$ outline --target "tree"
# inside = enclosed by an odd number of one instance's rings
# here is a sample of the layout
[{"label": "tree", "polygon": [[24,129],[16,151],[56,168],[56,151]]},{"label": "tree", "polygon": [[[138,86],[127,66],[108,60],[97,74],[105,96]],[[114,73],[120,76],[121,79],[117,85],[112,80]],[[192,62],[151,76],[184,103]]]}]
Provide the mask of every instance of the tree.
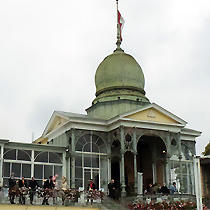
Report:
[{"label": "tree", "polygon": [[210,142],[206,145],[205,150],[204,152],[201,153],[205,156],[210,155]]}]

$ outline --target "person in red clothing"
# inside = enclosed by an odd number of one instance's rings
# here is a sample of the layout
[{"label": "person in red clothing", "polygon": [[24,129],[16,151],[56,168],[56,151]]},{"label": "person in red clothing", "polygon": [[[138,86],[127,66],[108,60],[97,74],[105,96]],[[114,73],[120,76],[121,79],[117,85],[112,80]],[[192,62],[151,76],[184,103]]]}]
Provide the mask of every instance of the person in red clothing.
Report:
[{"label": "person in red clothing", "polygon": [[87,197],[87,205],[89,202],[89,198],[91,201],[91,206],[93,203],[94,192],[96,188],[94,183],[92,178],[91,180],[90,178],[89,183],[87,189],[87,194],[88,192]]}]

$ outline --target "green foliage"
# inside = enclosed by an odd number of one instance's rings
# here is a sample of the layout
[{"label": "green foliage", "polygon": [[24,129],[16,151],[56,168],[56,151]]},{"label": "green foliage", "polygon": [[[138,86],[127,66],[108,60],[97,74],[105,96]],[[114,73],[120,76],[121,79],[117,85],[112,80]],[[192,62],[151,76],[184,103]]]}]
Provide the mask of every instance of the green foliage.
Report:
[{"label": "green foliage", "polygon": [[201,153],[205,156],[210,155],[210,143],[208,143],[205,148],[205,151]]}]

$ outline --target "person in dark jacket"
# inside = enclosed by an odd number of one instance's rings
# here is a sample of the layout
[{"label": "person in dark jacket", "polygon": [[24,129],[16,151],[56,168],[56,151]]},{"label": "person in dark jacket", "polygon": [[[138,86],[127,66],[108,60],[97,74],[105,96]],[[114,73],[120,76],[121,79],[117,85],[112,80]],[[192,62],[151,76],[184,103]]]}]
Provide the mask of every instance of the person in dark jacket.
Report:
[{"label": "person in dark jacket", "polygon": [[40,187],[39,186],[37,182],[34,178],[33,176],[30,181],[29,179],[29,192],[30,200],[30,204],[33,205],[33,198],[36,192],[36,188]]},{"label": "person in dark jacket", "polygon": [[11,205],[12,204],[16,204],[14,202],[15,194],[15,190],[16,182],[14,178],[14,174],[11,174],[11,175],[8,181],[9,181],[9,195]]},{"label": "person in dark jacket", "polygon": [[115,186],[114,179],[112,179],[110,183],[108,185],[109,195],[108,196],[114,199],[115,199],[116,195],[115,197]]},{"label": "person in dark jacket", "polygon": [[27,189],[27,183],[25,179],[24,178],[23,176],[21,180],[19,180],[18,185],[20,189],[20,193],[19,202],[21,204],[25,204],[25,195],[24,192],[26,187]]},{"label": "person in dark jacket", "polygon": [[166,185],[165,182],[161,188],[161,193],[164,194],[169,194],[169,190]]},{"label": "person in dark jacket", "polygon": [[[46,190],[50,189],[51,190],[52,190],[54,189],[54,185],[52,180],[52,176],[50,176],[49,179],[44,182],[43,188]],[[49,205],[48,200],[47,193],[44,193],[44,198],[42,204],[42,205],[46,205],[44,204]]]},{"label": "person in dark jacket", "polygon": [[150,183],[147,188],[147,194],[152,194],[152,187],[153,187],[151,183]]}]

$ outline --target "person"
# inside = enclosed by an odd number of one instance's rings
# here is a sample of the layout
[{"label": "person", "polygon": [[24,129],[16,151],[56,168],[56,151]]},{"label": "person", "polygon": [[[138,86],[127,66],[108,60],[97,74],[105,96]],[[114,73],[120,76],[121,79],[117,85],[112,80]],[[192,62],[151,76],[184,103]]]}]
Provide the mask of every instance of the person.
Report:
[{"label": "person", "polygon": [[165,182],[161,188],[161,193],[165,195],[165,194],[169,194],[169,190],[166,185],[166,184]]},{"label": "person", "polygon": [[27,183],[25,179],[24,178],[23,176],[21,180],[19,180],[18,185],[20,189],[20,193],[19,202],[20,204],[24,204],[25,206],[25,191],[27,187]]},{"label": "person", "polygon": [[15,190],[16,182],[14,178],[14,173],[12,173],[8,181],[9,181],[9,195],[11,205],[12,204],[16,204],[14,202],[15,194]]},{"label": "person", "polygon": [[173,184],[171,185],[170,192],[171,196],[172,195],[176,192],[178,192],[177,188],[176,187],[176,183],[174,181]]},{"label": "person", "polygon": [[60,184],[61,191],[59,191],[59,196],[62,200],[62,205],[64,205],[65,197],[65,195],[64,190],[65,192],[68,188],[68,185],[66,181],[66,179],[63,175],[62,179],[61,186]]},{"label": "person", "polygon": [[58,177],[57,173],[56,175],[52,177],[53,184],[54,184],[53,199],[53,204],[56,205],[57,205],[57,200],[59,187],[58,182],[57,183],[56,178]]},{"label": "person", "polygon": [[[44,182],[43,189],[45,190],[49,190],[47,189],[52,190],[53,190],[54,186],[52,179],[52,176],[50,176],[49,179]],[[48,200],[48,196],[46,191],[44,194],[44,198],[42,204],[43,205],[49,205]]]},{"label": "person", "polygon": [[94,183],[92,178],[91,180],[90,178],[89,183],[87,189],[88,194],[87,197],[87,205],[89,201],[89,199],[91,199],[91,206],[93,203],[93,194],[96,188]]},{"label": "person", "polygon": [[153,183],[152,190],[152,194],[157,194],[158,188],[158,186],[156,182],[154,185]]},{"label": "person", "polygon": [[29,182],[29,192],[30,200],[30,204],[33,205],[33,199],[36,192],[36,188],[39,188],[39,186],[37,182],[34,178],[33,176]]},{"label": "person", "polygon": [[152,184],[150,183],[147,188],[147,194],[152,194]]},{"label": "person", "polygon": [[62,178],[61,189],[64,191],[68,189],[68,185],[66,181],[66,178],[63,176]]},{"label": "person", "polygon": [[114,179],[111,179],[111,181],[108,185],[109,195],[108,196],[113,199],[115,199],[115,186]]}]

